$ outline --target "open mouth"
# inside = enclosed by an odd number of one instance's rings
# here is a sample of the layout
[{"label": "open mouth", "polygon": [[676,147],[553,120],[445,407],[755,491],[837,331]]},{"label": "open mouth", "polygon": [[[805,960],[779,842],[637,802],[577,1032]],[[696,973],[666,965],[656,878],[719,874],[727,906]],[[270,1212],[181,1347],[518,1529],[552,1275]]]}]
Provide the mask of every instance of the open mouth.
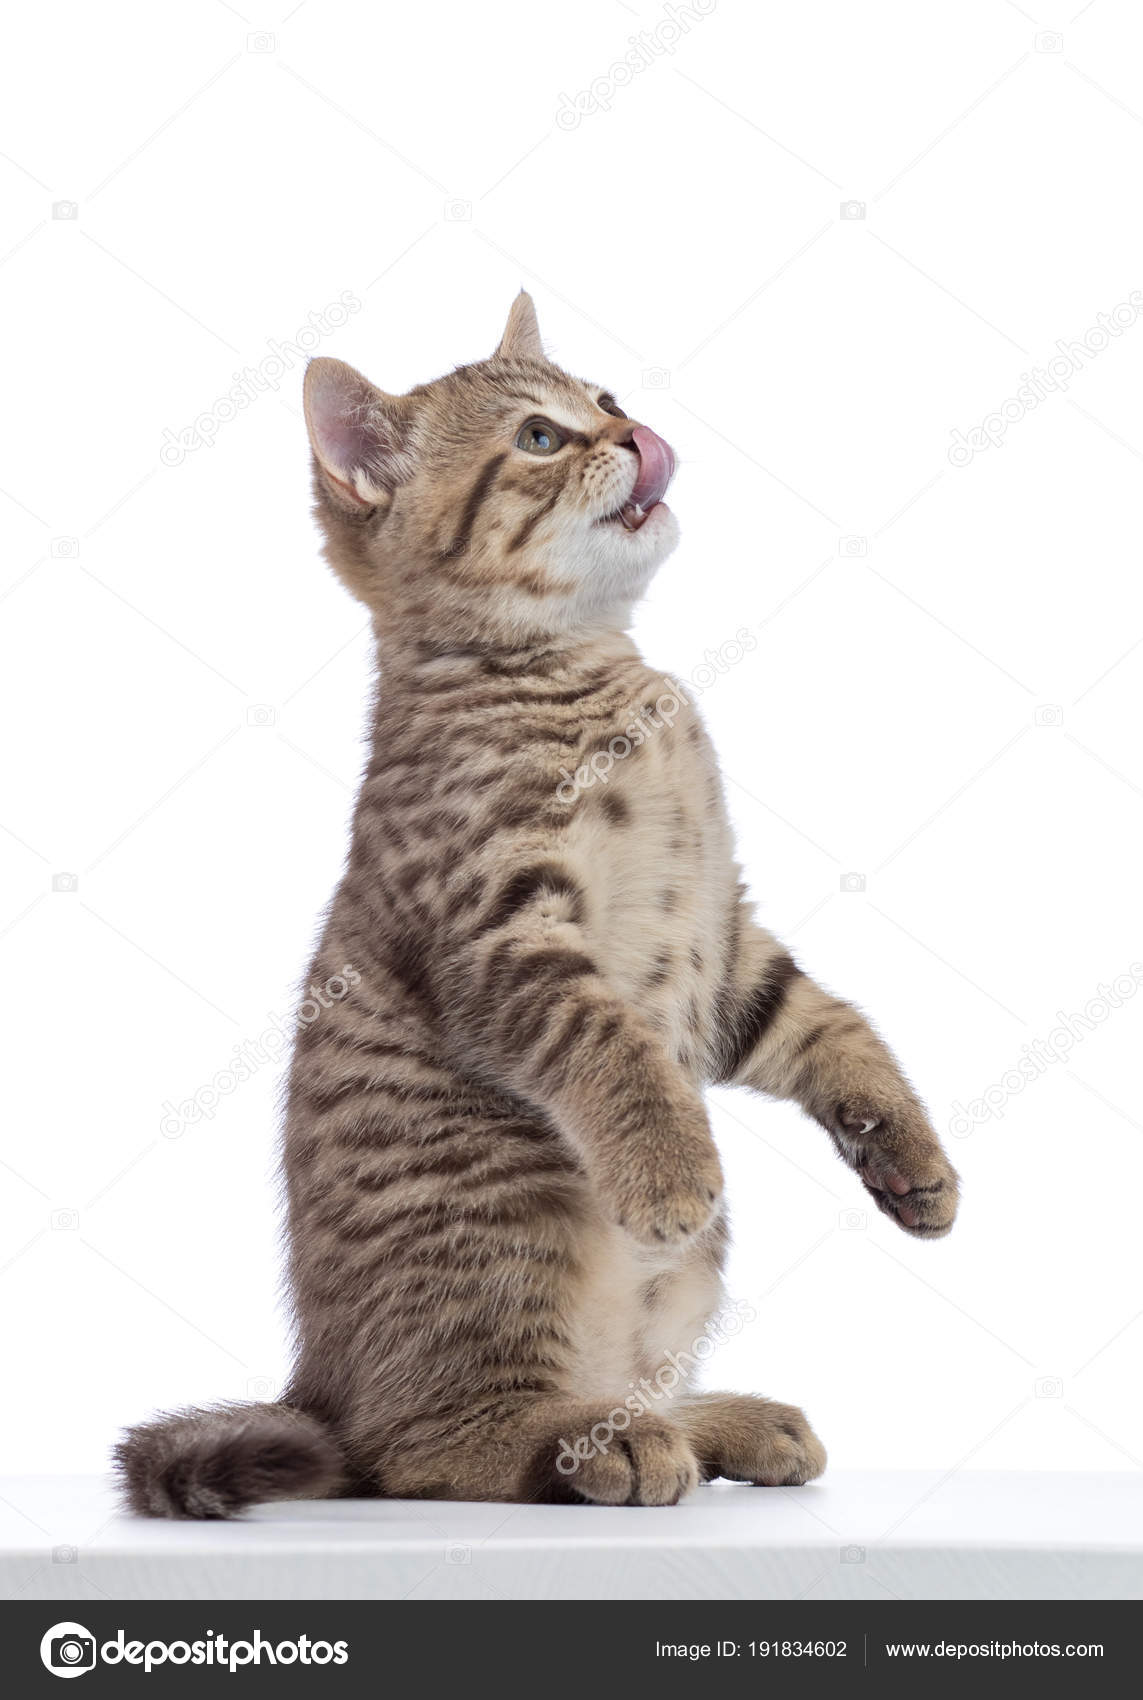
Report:
[{"label": "open mouth", "polygon": [[676,467],[675,455],[669,445],[648,428],[640,426],[633,432],[633,444],[639,456],[639,468],[634,486],[626,500],[610,514],[606,515],[601,523],[618,523],[631,531],[637,531],[661,501]]},{"label": "open mouth", "polygon": [[604,516],[597,523],[607,525],[621,525],[629,531],[637,531],[649,516],[650,510],[632,501],[628,501],[619,508]]}]

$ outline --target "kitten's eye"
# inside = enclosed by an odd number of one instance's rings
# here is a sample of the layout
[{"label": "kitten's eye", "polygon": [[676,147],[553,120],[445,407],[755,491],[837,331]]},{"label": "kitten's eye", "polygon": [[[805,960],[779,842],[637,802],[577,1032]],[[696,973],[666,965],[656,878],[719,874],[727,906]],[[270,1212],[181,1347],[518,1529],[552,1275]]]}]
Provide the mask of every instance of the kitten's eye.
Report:
[{"label": "kitten's eye", "polygon": [[526,423],[519,432],[516,439],[516,447],[529,453],[542,456],[554,454],[563,447],[565,440],[557,429],[548,421],[541,419],[533,419]]},{"label": "kitten's eye", "polygon": [[597,404],[602,410],[615,417],[624,419],[628,416],[609,392],[605,392],[598,399]]}]

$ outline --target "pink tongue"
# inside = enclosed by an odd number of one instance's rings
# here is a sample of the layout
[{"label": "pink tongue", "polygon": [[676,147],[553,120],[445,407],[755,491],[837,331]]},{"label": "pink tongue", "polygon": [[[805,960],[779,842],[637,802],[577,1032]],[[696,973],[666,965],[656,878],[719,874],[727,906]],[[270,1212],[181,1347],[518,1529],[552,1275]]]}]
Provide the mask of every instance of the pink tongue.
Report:
[{"label": "pink tongue", "polygon": [[649,428],[638,426],[633,433],[633,441],[638,452],[640,461],[638,477],[630,498],[631,502],[646,512],[662,499],[675,469],[675,456],[669,445]]}]

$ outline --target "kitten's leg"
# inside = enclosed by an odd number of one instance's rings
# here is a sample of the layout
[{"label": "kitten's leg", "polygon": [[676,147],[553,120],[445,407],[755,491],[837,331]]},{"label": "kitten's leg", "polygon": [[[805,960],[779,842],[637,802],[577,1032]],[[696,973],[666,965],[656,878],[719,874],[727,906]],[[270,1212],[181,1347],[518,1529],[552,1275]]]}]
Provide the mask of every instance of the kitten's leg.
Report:
[{"label": "kitten's leg", "polygon": [[616,994],[596,963],[585,928],[576,919],[587,899],[572,872],[551,859],[509,874],[452,958],[453,970],[441,997],[462,1034],[467,1054],[480,1058],[496,1077],[546,1112],[583,1160],[606,1211],[635,1237],[650,1244],[677,1241],[704,1230],[713,1219],[722,1188],[721,1169],[702,1098],[641,1014]]},{"label": "kitten's leg", "polygon": [[623,1405],[550,1396],[521,1401],[513,1411],[501,1407],[483,1423],[478,1410],[466,1417],[462,1433],[448,1434],[430,1418],[410,1424],[396,1449],[390,1447],[381,1461],[379,1476],[386,1496],[526,1502],[586,1502],[611,1505],[674,1505],[697,1485],[701,1470],[693,1448],[682,1426],[654,1412],[633,1416]]},{"label": "kitten's leg", "polygon": [[721,999],[712,1078],[720,1082],[744,1085],[797,1102],[826,1128],[840,1155],[859,1175],[878,1207],[907,1231],[921,1238],[947,1234],[956,1215],[958,1180],[921,1103],[888,1048],[857,1009],[826,992],[799,969],[779,941],[752,923],[743,930],[729,984]]},{"label": "kitten's leg", "polygon": [[827,1462],[824,1448],[800,1409],[756,1396],[724,1393],[690,1395],[672,1409],[673,1420],[683,1428],[698,1458],[703,1480],[720,1477],[767,1486],[801,1485],[821,1475]]}]

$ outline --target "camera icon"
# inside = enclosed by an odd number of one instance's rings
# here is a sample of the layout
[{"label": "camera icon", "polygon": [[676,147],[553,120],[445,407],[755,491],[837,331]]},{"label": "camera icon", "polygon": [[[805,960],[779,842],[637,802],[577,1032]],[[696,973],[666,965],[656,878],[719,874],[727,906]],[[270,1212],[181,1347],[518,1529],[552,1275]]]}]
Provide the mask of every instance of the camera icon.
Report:
[{"label": "camera icon", "polygon": [[469,201],[457,198],[453,198],[445,202],[444,213],[445,222],[463,222],[470,221],[472,216],[472,205]]},{"label": "camera icon", "polygon": [[841,892],[846,893],[856,893],[865,892],[867,885],[866,876],[862,873],[854,872],[849,872],[841,874],[839,883]]},{"label": "camera icon", "polygon": [[52,1547],[52,1564],[74,1564],[78,1562],[78,1550],[76,1546],[69,1544],[63,1544]]},{"label": "camera icon", "polygon": [[844,1564],[857,1564],[864,1563],[866,1559],[866,1549],[858,1545],[848,1545],[840,1548],[840,1562]]},{"label": "camera icon", "polygon": [[862,1231],[866,1229],[868,1222],[867,1213],[863,1210],[855,1208],[843,1209],[839,1214],[839,1228],[843,1231]]},{"label": "camera icon", "polygon": [[1035,1383],[1035,1396],[1040,1399],[1059,1399],[1063,1397],[1064,1389],[1062,1378],[1057,1377],[1040,1377]]},{"label": "camera icon", "polygon": [[1063,725],[1063,709],[1061,705],[1055,704],[1045,704],[1038,707],[1034,713],[1034,724],[1039,727],[1058,728]]},{"label": "camera icon", "polygon": [[79,538],[62,536],[51,539],[49,547],[49,556],[54,559],[74,559],[78,557],[80,550]]},{"label": "camera icon", "polygon": [[848,535],[839,539],[838,552],[840,556],[848,558],[863,558],[869,554],[869,541],[867,537],[856,535]]},{"label": "camera icon", "polygon": [[670,383],[670,370],[660,367],[653,367],[644,370],[642,374],[642,385],[643,389],[658,390],[669,388]]},{"label": "camera icon", "polygon": [[467,1564],[471,1562],[471,1547],[461,1543],[449,1543],[445,1550],[445,1563],[454,1565]]},{"label": "camera icon", "polygon": [[1051,31],[1044,31],[1037,34],[1034,40],[1035,50],[1040,53],[1049,54],[1057,54],[1062,52],[1064,47],[1064,38],[1059,32]]},{"label": "camera icon", "polygon": [[842,221],[857,221],[866,219],[866,203],[855,200],[847,200],[840,204],[840,217]]},{"label": "camera icon", "polygon": [[258,1400],[274,1399],[278,1390],[277,1384],[272,1377],[256,1376],[248,1379],[246,1383],[247,1398]]},{"label": "camera icon", "polygon": [[248,726],[259,728],[271,727],[276,724],[278,716],[276,708],[270,705],[262,704],[249,705],[246,711],[246,722]]},{"label": "camera icon", "polygon": [[72,1673],[93,1668],[95,1663],[95,1638],[86,1632],[69,1631],[49,1640],[46,1646],[41,1648],[43,1661],[49,1668],[58,1673]]},{"label": "camera icon", "polygon": [[78,219],[78,203],[71,200],[60,200],[52,203],[51,213],[53,220],[72,221]]},{"label": "camera icon", "polygon": [[260,54],[269,54],[275,52],[277,47],[277,38],[272,32],[258,31],[248,35],[246,39],[246,49],[249,53]]},{"label": "camera icon", "polygon": [[75,894],[78,889],[78,877],[75,873],[67,872],[61,872],[52,876],[51,889],[53,893]]},{"label": "camera icon", "polygon": [[61,1208],[52,1212],[50,1218],[50,1224],[53,1231],[70,1232],[79,1230],[79,1212],[72,1208]]}]

